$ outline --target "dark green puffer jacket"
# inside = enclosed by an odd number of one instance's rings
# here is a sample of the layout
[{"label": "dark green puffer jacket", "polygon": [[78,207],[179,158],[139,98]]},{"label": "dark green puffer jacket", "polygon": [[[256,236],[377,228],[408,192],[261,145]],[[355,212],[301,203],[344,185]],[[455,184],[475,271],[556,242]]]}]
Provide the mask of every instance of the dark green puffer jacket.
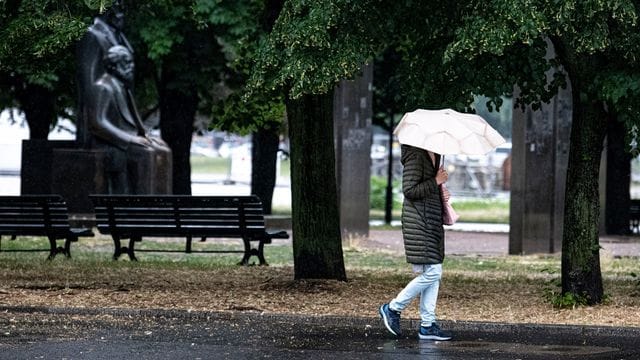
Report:
[{"label": "dark green puffer jacket", "polygon": [[[442,220],[443,205],[439,188],[435,180],[437,169],[433,164],[426,150],[406,145],[401,145],[401,161],[403,168],[402,188],[404,196],[402,212],[402,229],[407,262],[414,264],[438,264],[444,261],[444,230]],[[440,156],[436,154],[436,164],[440,164]]]}]

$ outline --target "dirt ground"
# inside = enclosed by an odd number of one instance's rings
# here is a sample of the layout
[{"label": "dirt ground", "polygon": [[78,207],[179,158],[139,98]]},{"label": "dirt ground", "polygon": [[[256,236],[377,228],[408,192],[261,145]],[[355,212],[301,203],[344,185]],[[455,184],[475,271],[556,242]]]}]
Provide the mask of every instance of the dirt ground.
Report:
[{"label": "dirt ground", "polygon": [[[0,306],[42,306],[91,308],[172,309],[241,312],[377,317],[380,304],[390,301],[413,276],[408,265],[405,270],[390,270],[382,267],[368,268],[347,268],[348,281],[318,280],[293,281],[294,272],[291,266],[245,267],[228,266],[195,268],[169,264],[154,266],[141,262],[139,266],[114,266],[100,262],[79,272],[72,262],[56,259],[49,265],[25,264],[21,261],[0,263]],[[545,297],[551,274],[532,273],[512,274],[502,271],[469,271],[446,269],[446,262],[439,296],[437,312],[440,319],[454,321],[483,321],[513,323],[572,324],[640,327],[640,285],[634,280],[604,277],[607,300],[603,305],[570,309],[555,309]],[[448,256],[505,256],[507,241],[504,236],[457,233],[448,235]],[[371,232],[371,240],[365,243],[355,238],[349,246],[369,251],[401,252],[401,239],[396,232]],[[614,248],[605,243],[603,250],[615,255],[615,251],[630,255],[636,254],[640,242],[617,241]],[[418,318],[418,304],[415,300],[403,314],[404,318]],[[96,241],[98,251],[112,252],[110,243]]]},{"label": "dirt ground", "polygon": [[[409,272],[392,272],[364,270],[348,270],[348,281],[316,280],[294,281],[292,267],[245,267],[198,270],[190,269],[160,269],[147,267],[99,269],[84,273],[65,272],[35,273],[28,269],[1,269],[0,306],[39,306],[95,308],[181,309],[195,311],[228,311],[376,317],[379,304],[390,300],[413,275]],[[542,296],[546,280],[538,277],[509,278],[509,274],[493,274],[488,277],[470,273],[445,271],[441,288],[437,310],[440,318],[453,321],[482,321],[518,323],[580,324],[640,327],[640,296],[632,294],[634,290],[617,286],[606,304],[593,307],[560,310],[552,307]],[[402,316],[408,318],[418,318],[417,301]]]}]

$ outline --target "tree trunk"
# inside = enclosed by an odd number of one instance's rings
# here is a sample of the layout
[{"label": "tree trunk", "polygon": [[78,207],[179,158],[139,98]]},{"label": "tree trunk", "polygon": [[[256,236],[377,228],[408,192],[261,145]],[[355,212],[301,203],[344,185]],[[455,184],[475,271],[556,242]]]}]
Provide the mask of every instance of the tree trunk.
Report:
[{"label": "tree trunk", "polygon": [[277,130],[277,124],[272,124],[266,128],[260,129],[253,134],[252,141],[252,165],[251,188],[251,193],[257,195],[262,201],[265,214],[272,214],[272,200],[277,176],[276,171],[277,155],[279,143],[279,134]]},{"label": "tree trunk", "polygon": [[295,279],[317,278],[346,280],[341,237],[335,167],[335,156],[333,122],[333,93],[322,95],[305,95],[296,100],[286,99],[287,111],[289,122],[289,134],[291,145],[291,172],[293,247]]},{"label": "tree trunk", "polygon": [[172,71],[165,68],[162,73],[162,77],[160,87],[160,125],[162,138],[168,144],[172,151],[173,171],[173,193],[183,195],[191,195],[191,182],[190,149],[193,131],[193,125],[196,113],[198,101],[198,96],[196,91],[188,88],[176,88],[171,86],[173,80]]},{"label": "tree trunk", "polygon": [[601,155],[606,128],[607,116],[601,104],[590,100],[580,102],[580,88],[572,79],[573,105],[573,119],[572,123],[565,203],[564,230],[562,249],[562,294],[571,294],[577,299],[584,299],[589,306],[603,301],[603,290],[599,254],[599,189],[598,180]]},{"label": "tree trunk", "polygon": [[625,142],[626,130],[625,125],[614,117],[608,121],[607,138],[607,167],[605,219],[605,228],[607,234],[620,235],[628,235],[630,232],[630,217],[629,213],[630,203],[630,193],[631,163],[632,157],[625,147]]},{"label": "tree trunk", "polygon": [[56,116],[55,105],[55,97],[51,91],[41,86],[29,84],[26,88],[18,93],[18,99],[25,114],[30,133],[29,138],[34,139],[47,140],[51,124],[55,121]]},{"label": "tree trunk", "polygon": [[385,204],[385,222],[387,225],[391,225],[393,208],[394,203],[393,190],[393,149],[394,137],[393,132],[395,127],[394,124],[394,116],[393,111],[389,111],[388,115],[389,117],[388,138],[387,151],[388,149],[387,183],[386,189]]}]

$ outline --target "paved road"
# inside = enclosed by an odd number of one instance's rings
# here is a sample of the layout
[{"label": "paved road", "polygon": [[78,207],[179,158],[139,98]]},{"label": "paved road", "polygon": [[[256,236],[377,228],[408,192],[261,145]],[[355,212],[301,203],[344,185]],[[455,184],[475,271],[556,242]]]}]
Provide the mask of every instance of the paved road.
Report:
[{"label": "paved road", "polygon": [[244,313],[190,312],[185,311],[18,308],[0,308],[0,359],[156,359],[425,359],[640,359],[640,348],[635,344],[640,335],[640,328],[602,328],[571,326],[547,326],[470,323],[466,322],[444,323],[455,332],[456,341],[444,342],[418,341],[413,327],[417,324],[407,321],[403,322],[407,335],[398,339],[390,337],[378,319],[362,318],[317,317]]}]

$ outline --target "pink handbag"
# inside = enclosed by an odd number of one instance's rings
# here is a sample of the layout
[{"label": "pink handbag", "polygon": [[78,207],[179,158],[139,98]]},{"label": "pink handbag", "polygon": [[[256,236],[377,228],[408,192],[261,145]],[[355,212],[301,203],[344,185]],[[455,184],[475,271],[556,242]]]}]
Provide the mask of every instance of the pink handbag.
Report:
[{"label": "pink handbag", "polygon": [[[443,200],[443,224],[446,225],[453,225],[459,218],[459,216],[455,211],[449,202]],[[444,188],[444,184],[440,184],[441,190]]]},{"label": "pink handbag", "polygon": [[453,225],[459,218],[459,216],[455,211],[449,202],[445,202],[444,204],[443,213],[443,224],[446,225]]}]

